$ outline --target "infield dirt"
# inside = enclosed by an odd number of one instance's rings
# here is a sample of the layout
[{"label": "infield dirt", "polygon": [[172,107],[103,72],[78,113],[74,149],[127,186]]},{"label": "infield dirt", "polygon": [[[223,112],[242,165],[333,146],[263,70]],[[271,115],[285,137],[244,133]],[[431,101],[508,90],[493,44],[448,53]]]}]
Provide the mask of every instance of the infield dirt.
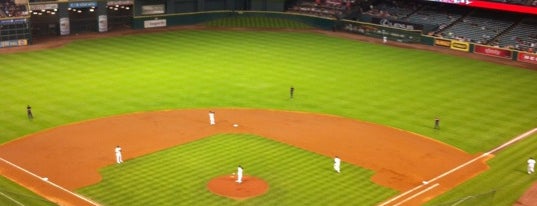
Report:
[{"label": "infield dirt", "polygon": [[[121,145],[125,152],[124,159],[128,160],[163,149],[190,142],[209,136],[222,133],[253,134],[261,136],[331,157],[338,155],[345,162],[376,171],[371,181],[403,192],[420,185],[423,180],[429,180],[476,157],[441,142],[412,133],[375,124],[335,116],[296,112],[247,109],[211,109],[217,113],[217,125],[210,126],[207,114],[209,110],[198,109],[196,110],[178,110],[128,114],[72,124],[40,132],[5,144],[0,147],[0,156],[42,177],[48,177],[50,181],[71,190],[97,183],[102,179],[97,170],[111,164],[115,164],[113,150],[116,145]],[[479,161],[438,180],[439,186],[405,202],[405,205],[418,205],[448,190],[488,168],[484,162]],[[70,203],[71,196],[65,192],[65,197],[50,193],[51,187],[46,184],[36,184],[35,177],[21,176],[19,169],[0,164],[1,174],[41,194],[65,205],[81,205],[77,203]],[[233,127],[233,123],[239,123],[240,127]]]}]

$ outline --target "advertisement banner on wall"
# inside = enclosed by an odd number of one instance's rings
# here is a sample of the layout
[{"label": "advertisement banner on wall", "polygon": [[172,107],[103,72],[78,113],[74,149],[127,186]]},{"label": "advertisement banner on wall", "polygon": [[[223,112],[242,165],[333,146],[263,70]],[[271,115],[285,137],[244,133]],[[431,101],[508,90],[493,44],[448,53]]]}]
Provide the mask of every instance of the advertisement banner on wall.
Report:
[{"label": "advertisement banner on wall", "polygon": [[157,19],[155,20],[148,20],[144,21],[144,28],[151,28],[162,27],[166,27],[167,25],[166,19]]},{"label": "advertisement banner on wall", "polygon": [[63,17],[59,19],[60,29],[60,35],[69,35],[70,33],[70,25],[69,18],[67,17]]},{"label": "advertisement banner on wall", "polygon": [[528,53],[520,52],[519,51],[517,59],[518,61],[530,63],[537,64],[537,54]]},{"label": "advertisement banner on wall", "polygon": [[385,37],[390,40],[394,40],[399,42],[414,43],[419,43],[421,40],[421,31],[412,31],[381,26],[373,24],[367,24],[356,22],[345,21],[341,29],[346,32],[365,35],[381,39]]},{"label": "advertisement banner on wall", "polygon": [[9,47],[25,46],[28,45],[28,40],[26,39],[17,39],[19,40],[14,40],[0,41],[0,48]]},{"label": "advertisement banner on wall", "polygon": [[434,44],[436,46],[451,47],[451,40],[441,39],[435,39]]},{"label": "advertisement banner on wall", "polygon": [[97,2],[72,2],[68,4],[69,6],[69,8],[93,8],[97,7]]},{"label": "advertisement banner on wall", "polygon": [[0,20],[0,26],[5,25],[11,25],[22,24],[27,23],[27,20],[25,19],[8,19],[6,20]]},{"label": "advertisement banner on wall", "polygon": [[394,28],[408,30],[423,30],[423,25],[410,22],[403,21],[399,20],[390,19],[374,17],[372,19],[372,23]]},{"label": "advertisement banner on wall", "polygon": [[108,30],[108,24],[107,15],[99,15],[98,18],[98,28],[99,32],[107,32]]},{"label": "advertisement banner on wall", "polygon": [[107,2],[107,6],[125,5],[133,5],[134,3],[134,1],[132,0],[115,0],[113,1],[109,1]]},{"label": "advertisement banner on wall", "polygon": [[512,51],[510,50],[493,47],[478,45],[474,45],[474,53],[497,57],[509,59],[513,58],[512,57]]},{"label": "advertisement banner on wall", "polygon": [[463,51],[468,52],[470,48],[468,42],[456,41],[452,41],[451,44],[450,48],[454,50]]},{"label": "advertisement banner on wall", "polygon": [[58,4],[34,4],[32,5],[31,3],[30,8],[33,11],[50,10],[58,9]]},{"label": "advertisement banner on wall", "polygon": [[144,5],[142,6],[142,10],[141,14],[144,15],[162,14],[166,13],[165,12],[165,6],[164,4],[160,4],[158,5]]}]

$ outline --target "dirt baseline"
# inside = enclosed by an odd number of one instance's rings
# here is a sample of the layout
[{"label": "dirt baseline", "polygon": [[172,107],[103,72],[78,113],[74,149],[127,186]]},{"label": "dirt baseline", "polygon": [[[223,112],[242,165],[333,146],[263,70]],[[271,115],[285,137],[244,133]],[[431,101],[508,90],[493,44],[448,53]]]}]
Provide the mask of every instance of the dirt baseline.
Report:
[{"label": "dirt baseline", "polygon": [[[372,180],[377,183],[400,191],[404,191],[421,184],[423,180],[431,179],[475,157],[462,151],[440,142],[411,133],[383,126],[335,116],[296,112],[246,109],[215,109],[217,125],[209,126],[208,109],[197,110],[182,110],[136,113],[93,120],[59,127],[34,134],[5,144],[0,147],[0,157],[12,162],[42,177],[48,177],[50,181],[71,190],[99,182],[101,178],[98,169],[115,163],[113,150],[116,145],[122,145],[124,152],[124,159],[128,160],[146,154],[216,134],[227,133],[244,133],[258,135],[331,157],[335,155],[340,156],[343,161],[376,171]],[[439,180],[440,186],[421,195],[407,204],[418,205],[487,169],[484,162],[480,162]],[[35,178],[19,177],[21,172],[0,163],[0,172],[5,176],[35,190],[39,194],[46,194],[47,188],[35,188]],[[64,200],[60,197],[49,197],[70,206],[69,200]],[[236,122],[240,127],[233,127]]]}]

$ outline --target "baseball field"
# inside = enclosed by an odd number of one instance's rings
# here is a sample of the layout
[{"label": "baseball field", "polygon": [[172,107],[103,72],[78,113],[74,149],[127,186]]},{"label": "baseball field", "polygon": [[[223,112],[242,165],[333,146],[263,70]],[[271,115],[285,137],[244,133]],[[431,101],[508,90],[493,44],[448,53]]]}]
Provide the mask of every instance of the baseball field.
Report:
[{"label": "baseball field", "polygon": [[[379,205],[415,187],[429,188],[420,198],[420,193],[406,201],[396,200],[388,205],[435,205],[494,191],[494,196],[477,201],[484,205],[513,205],[526,190],[537,180],[537,176],[526,174],[526,160],[531,156],[537,157],[537,137],[530,135],[491,154],[487,153],[537,126],[537,73],[533,70],[476,60],[472,58],[353,40],[310,30],[288,31],[178,29],[168,31],[75,41],[58,48],[34,51],[1,54],[0,80],[2,113],[0,117],[0,157],[41,176],[47,168],[62,168],[61,172],[52,175],[73,179],[73,185],[57,178],[50,180],[99,204],[108,205]],[[213,194],[206,188],[209,179],[233,173],[238,163],[246,166],[246,174],[263,179],[270,187],[265,193],[246,199],[236,199]],[[332,118],[357,124],[377,125],[395,133],[384,137],[381,132],[372,136],[353,132],[347,139],[336,138],[350,133],[338,133],[335,126],[318,139],[296,136],[295,126],[303,131],[346,123],[314,124],[324,118]],[[420,185],[420,170],[437,169],[422,180],[430,180],[481,154],[486,154],[478,162],[489,167],[465,175],[461,183],[445,188],[444,183]],[[9,181],[0,181],[8,197],[0,196],[0,200],[7,205],[17,205],[11,198],[24,205],[50,205],[46,201],[30,195]],[[443,157],[433,153],[423,153],[399,171],[387,165],[380,156],[397,159],[405,154],[441,146],[453,156]],[[130,126],[128,119],[81,131],[72,128],[134,116],[155,130],[138,131],[144,124]],[[124,146],[126,163],[119,165],[114,164],[113,149],[116,143]],[[336,176],[331,169],[332,157],[343,153],[343,173]],[[403,149],[402,144],[414,141],[404,135],[413,135],[420,141],[429,141],[431,146]],[[257,121],[243,110],[260,112],[254,114],[268,118],[273,114],[288,113],[294,118],[288,116]],[[209,132],[208,110],[216,110],[218,130]],[[367,138],[375,139],[391,149],[384,149],[359,141]],[[87,178],[79,171],[90,165],[97,179]],[[380,172],[395,174],[383,182],[374,176]],[[32,105],[34,120],[29,120],[26,115],[26,105]],[[435,117],[441,118],[440,129],[433,129]],[[23,147],[12,146],[26,140],[34,142]],[[97,151],[94,162],[84,152]],[[375,148],[378,153],[360,153],[369,147]],[[122,127],[124,132],[110,132],[106,129]],[[292,85],[295,89],[294,98],[289,98],[289,89]],[[154,114],[176,114],[169,119]],[[62,165],[63,158],[77,163]],[[458,155],[462,158],[452,162],[447,160]],[[160,131],[167,128],[165,135],[150,131]],[[2,174],[6,176],[7,169],[0,167]],[[342,147],[329,146],[335,142]]]}]

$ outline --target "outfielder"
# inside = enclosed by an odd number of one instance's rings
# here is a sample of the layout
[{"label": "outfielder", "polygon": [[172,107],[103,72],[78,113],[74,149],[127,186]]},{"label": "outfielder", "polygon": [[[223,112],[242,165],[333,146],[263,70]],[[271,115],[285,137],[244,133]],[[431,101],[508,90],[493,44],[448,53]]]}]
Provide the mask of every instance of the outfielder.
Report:
[{"label": "outfielder", "polygon": [[531,157],[527,160],[528,167],[527,168],[527,173],[530,174],[534,173],[535,172],[534,169],[536,162],[536,160]]},{"label": "outfielder", "polygon": [[33,120],[33,118],[32,109],[30,105],[27,105],[27,115],[29,120]]}]

